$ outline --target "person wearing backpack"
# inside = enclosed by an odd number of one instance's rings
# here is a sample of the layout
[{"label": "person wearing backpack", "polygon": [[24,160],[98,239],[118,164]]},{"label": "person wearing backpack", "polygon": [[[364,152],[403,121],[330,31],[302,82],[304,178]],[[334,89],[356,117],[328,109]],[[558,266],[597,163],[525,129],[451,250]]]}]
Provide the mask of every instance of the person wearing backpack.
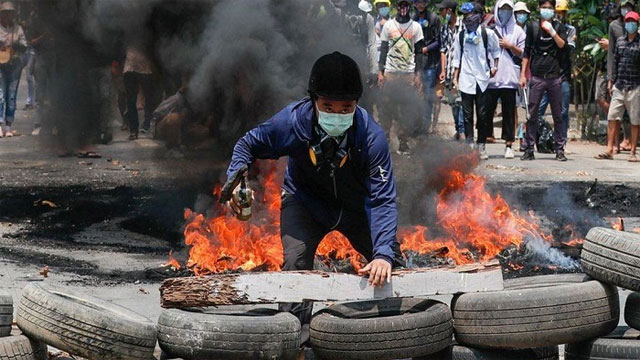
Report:
[{"label": "person wearing backpack", "polygon": [[501,100],[503,117],[502,122],[502,137],[505,141],[506,145],[504,157],[511,160],[515,157],[512,147],[515,137],[515,120],[516,98],[519,80],[520,70],[526,37],[524,30],[516,24],[516,20],[514,16],[514,3],[510,0],[499,0],[496,4],[494,12],[495,23],[494,32],[499,37],[500,55],[496,76],[490,79],[487,94],[487,105],[485,111],[486,121],[491,127],[493,123],[493,115],[497,107],[498,100]]},{"label": "person wearing backpack", "polygon": [[412,20],[410,14],[411,2],[407,0],[397,0],[397,15],[385,23],[381,32],[381,52],[379,62],[378,85],[383,88],[383,102],[380,113],[380,123],[389,137],[392,123],[396,121],[399,145],[397,152],[403,155],[410,155],[409,138],[418,132],[420,117],[412,113],[420,96],[418,89],[422,87],[420,66],[416,62],[416,54],[420,54],[424,45],[423,31],[420,24]]},{"label": "person wearing backpack", "polygon": [[476,111],[476,116],[478,120],[478,136],[477,141],[481,159],[489,159],[485,147],[487,137],[491,135],[492,124],[487,124],[484,114],[486,103],[487,90],[490,78],[496,75],[500,54],[499,39],[492,30],[480,25],[485,11],[480,4],[466,3],[461,6],[461,11],[464,15],[464,21],[465,28],[454,41],[453,49],[454,53],[453,64],[454,69],[453,84],[461,93],[465,128],[465,138],[468,143],[473,144],[474,134],[473,122],[474,104]]},{"label": "person wearing backpack", "polygon": [[[562,115],[564,136],[568,137],[569,121],[569,111],[571,96],[571,75],[572,71],[571,54],[576,47],[576,28],[569,24],[568,14],[569,9],[567,0],[557,0],[556,7],[556,19],[564,24],[567,30],[567,44],[561,53],[562,79]],[[539,121],[545,121],[544,116],[549,103],[549,96],[546,92],[541,101],[539,112]]]},{"label": "person wearing backpack", "polygon": [[428,0],[414,0],[414,4],[417,11],[413,18],[413,20],[419,23],[422,28],[425,46],[422,48],[422,52],[416,56],[423,58],[418,62],[423,64],[422,75],[422,81],[426,107],[425,122],[423,130],[427,133],[435,132],[435,126],[438,122],[433,120],[434,128],[432,128],[432,122],[436,98],[435,95],[435,89],[438,76],[440,74],[441,60],[440,54],[441,44],[441,21],[439,17],[428,9]]},{"label": "person wearing backpack", "polygon": [[554,134],[556,161],[567,161],[564,151],[566,140],[563,129],[562,116],[562,72],[561,53],[567,42],[567,34],[566,27],[560,22],[554,19],[555,11],[555,0],[539,0],[540,16],[540,22],[531,22],[527,29],[527,36],[523,60],[520,75],[520,85],[523,89],[527,85],[526,70],[530,67],[531,73],[529,99],[529,117],[527,121],[525,143],[525,151],[520,160],[535,160],[534,148],[538,126],[538,114],[542,97],[545,92],[549,93],[550,103],[554,124]]}]

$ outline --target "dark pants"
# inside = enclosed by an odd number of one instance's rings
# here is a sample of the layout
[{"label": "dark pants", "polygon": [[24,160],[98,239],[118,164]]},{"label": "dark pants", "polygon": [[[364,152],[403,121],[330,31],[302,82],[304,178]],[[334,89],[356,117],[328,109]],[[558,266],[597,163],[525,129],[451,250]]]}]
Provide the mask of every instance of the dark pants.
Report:
[{"label": "dark pants", "polygon": [[465,137],[467,142],[472,142],[474,138],[474,103],[475,107],[476,117],[478,121],[477,127],[478,129],[478,143],[485,143],[487,137],[491,135],[492,124],[488,124],[483,115],[486,104],[486,91],[482,92],[479,86],[476,86],[476,94],[469,94],[462,92],[462,107],[464,118]]},{"label": "dark pants", "polygon": [[502,136],[501,138],[507,142],[513,142],[515,139],[515,120],[516,98],[517,89],[512,89],[505,88],[501,89],[487,89],[487,100],[485,111],[485,115],[489,124],[493,125],[493,115],[497,107],[498,100],[501,100],[503,117],[502,124]]},{"label": "dark pants", "polygon": [[124,83],[127,99],[127,118],[129,125],[130,132],[137,134],[139,127],[139,122],[137,106],[137,102],[138,88],[141,88],[145,98],[144,115],[144,127],[148,128],[150,125],[153,112],[158,105],[158,101],[155,90],[153,75],[149,74],[142,74],[134,72],[126,72],[124,75]]},{"label": "dark pants", "polygon": [[566,143],[566,138],[564,134],[564,128],[562,120],[562,78],[545,79],[533,76],[530,81],[529,104],[529,117],[527,123],[525,142],[526,151],[533,151],[536,140],[536,135],[538,131],[538,117],[541,100],[545,92],[548,92],[554,125],[555,151],[563,151]]},{"label": "dark pants", "polygon": [[[350,216],[346,211],[343,215],[343,221],[334,229],[322,224],[313,217],[304,204],[291,195],[285,195],[282,200],[280,217],[281,225],[281,235],[284,252],[284,262],[282,267],[283,271],[302,270],[312,270],[316,250],[323,237],[333,230],[337,230],[344,235],[355,249],[369,261],[372,261],[373,245],[366,216]],[[279,310],[290,312],[301,320],[302,327],[302,340],[303,344],[308,338],[309,326],[311,319],[313,304],[309,303],[292,303],[280,304]],[[398,243],[396,241],[396,258],[401,259]],[[396,265],[402,265],[399,261]]]},{"label": "dark pants", "polygon": [[[562,80],[562,116],[564,136],[565,138],[568,136],[569,120],[569,109],[571,97],[571,89],[570,82],[566,80]],[[542,99],[540,104],[539,115],[540,121],[544,121],[544,115],[549,104],[549,98],[548,93],[545,93]]]}]

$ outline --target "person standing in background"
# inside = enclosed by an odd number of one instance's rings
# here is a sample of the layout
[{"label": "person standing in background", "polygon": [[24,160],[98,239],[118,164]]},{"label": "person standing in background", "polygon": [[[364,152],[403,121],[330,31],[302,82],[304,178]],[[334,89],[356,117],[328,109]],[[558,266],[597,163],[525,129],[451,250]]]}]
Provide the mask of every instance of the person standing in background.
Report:
[{"label": "person standing in background", "polygon": [[[607,75],[609,80],[615,75],[611,72],[613,71],[612,66],[617,40],[626,35],[625,31],[624,18],[626,14],[632,11],[635,11],[635,0],[622,0],[620,4],[618,17],[609,24],[607,58]],[[623,135],[623,139],[622,143],[619,143],[619,139],[615,139],[617,145],[616,148],[617,152],[624,150],[630,150],[630,144],[629,140],[630,134],[630,121],[628,116],[624,116],[622,121]]]},{"label": "person standing in background", "polygon": [[28,46],[27,45],[25,64],[24,71],[25,69],[25,79],[27,82],[27,96],[24,108],[24,110],[33,110],[35,106],[35,74],[36,51],[32,42],[37,35],[32,29],[33,26],[37,31],[37,26],[34,25],[38,21],[37,16],[37,12],[32,9],[29,13],[27,20],[23,22],[23,30],[25,30]]},{"label": "person standing in background", "polygon": [[432,122],[436,98],[435,93],[436,82],[440,73],[441,63],[440,51],[441,47],[441,22],[439,17],[428,9],[429,4],[427,0],[413,0],[417,11],[413,18],[413,20],[419,23],[422,28],[425,45],[420,53],[415,56],[422,58],[417,62],[422,65],[422,79],[423,91],[426,104],[425,123],[421,132],[431,133],[435,132],[435,126],[432,127]]},{"label": "person standing in background", "polygon": [[[561,58],[560,63],[562,67],[562,117],[564,136],[566,139],[568,136],[569,120],[569,111],[571,96],[571,73],[572,71],[571,56],[572,51],[576,49],[576,28],[569,24],[568,16],[569,10],[567,0],[557,0],[555,11],[557,20],[564,24],[567,31],[567,44],[560,53]],[[545,121],[544,117],[549,101],[548,91],[542,98],[538,116],[540,121]]]},{"label": "person standing in background", "polygon": [[0,42],[1,46],[0,51],[0,137],[12,137],[18,134],[11,129],[13,123],[16,109],[16,101],[19,83],[24,63],[23,56],[27,48],[27,41],[22,27],[16,24],[15,21],[17,11],[13,3],[8,1],[0,4]]},{"label": "person standing in background", "polygon": [[455,128],[454,140],[464,140],[465,135],[464,118],[460,96],[458,91],[452,87],[454,70],[453,63],[454,52],[453,51],[453,44],[455,39],[464,28],[462,18],[457,16],[457,9],[458,3],[454,0],[444,0],[437,5],[440,10],[440,15],[444,18],[444,22],[441,32],[441,59],[442,69],[438,79],[445,82],[444,97],[451,107]]},{"label": "person standing in background", "polygon": [[[529,115],[526,132],[525,151],[520,160],[535,160],[534,149],[538,127],[538,115],[541,99],[545,92],[549,92],[550,103],[553,117],[556,160],[561,161],[567,161],[564,151],[566,140],[563,129],[562,116],[562,73],[561,54],[567,42],[567,32],[565,26],[554,18],[556,0],[539,0],[541,21],[532,23],[528,28],[525,49],[520,78],[520,85],[523,89],[529,83],[531,88],[528,101],[529,105]],[[526,70],[530,65],[531,71],[531,80],[527,81]]]},{"label": "person standing in background", "polygon": [[[127,99],[127,111],[126,115],[128,120],[130,133],[129,140],[134,140],[138,139],[139,130],[145,132],[149,132],[151,124],[152,115],[159,102],[157,98],[154,86],[153,67],[149,57],[139,47],[129,45],[126,49],[126,57],[124,63],[123,76]],[[137,105],[138,91],[139,87],[141,89],[145,99],[144,106],[144,122],[142,128],[139,129],[139,121]]]},{"label": "person standing in background", "polygon": [[516,23],[513,11],[514,6],[511,0],[499,0],[495,8],[495,23],[494,32],[499,37],[500,53],[499,64],[497,68],[496,76],[490,79],[487,94],[487,105],[485,109],[486,122],[493,127],[493,115],[500,99],[502,106],[502,138],[506,143],[504,158],[511,159],[515,157],[512,149],[512,145],[515,139],[515,121],[516,99],[520,70],[526,35],[522,29]]},{"label": "person standing in background", "polygon": [[487,104],[487,90],[490,78],[496,75],[500,53],[499,40],[494,31],[481,25],[484,15],[484,11],[481,5],[477,3],[464,3],[460,10],[465,14],[464,21],[465,29],[455,38],[453,49],[454,54],[453,65],[455,70],[453,78],[454,88],[459,89],[462,94],[462,105],[464,114],[465,136],[468,143],[473,147],[474,131],[474,105],[476,114],[478,134],[477,141],[480,159],[484,160],[488,159],[486,148],[487,138],[491,135],[492,121],[488,123],[485,115],[485,108]]}]

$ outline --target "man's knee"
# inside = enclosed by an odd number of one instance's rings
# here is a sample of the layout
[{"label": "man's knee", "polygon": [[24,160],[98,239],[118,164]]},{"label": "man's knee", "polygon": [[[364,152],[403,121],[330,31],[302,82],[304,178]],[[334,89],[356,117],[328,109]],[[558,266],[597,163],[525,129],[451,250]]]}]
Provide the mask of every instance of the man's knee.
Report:
[{"label": "man's knee", "polygon": [[313,249],[308,249],[306,245],[303,242],[293,243],[284,238],[287,236],[283,237],[284,255],[284,260],[282,269],[286,271],[291,270],[309,270],[313,269],[313,262],[314,254],[309,254]]}]

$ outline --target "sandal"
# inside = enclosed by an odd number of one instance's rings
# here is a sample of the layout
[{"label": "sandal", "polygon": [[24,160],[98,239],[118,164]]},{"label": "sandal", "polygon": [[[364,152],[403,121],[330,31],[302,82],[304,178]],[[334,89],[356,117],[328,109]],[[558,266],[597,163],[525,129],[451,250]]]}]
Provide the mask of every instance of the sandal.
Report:
[{"label": "sandal", "polygon": [[599,154],[593,157],[596,159],[601,160],[613,160],[613,155],[607,152],[604,152]]},{"label": "sandal", "polygon": [[638,162],[638,160],[635,154],[634,154],[630,155],[630,156],[628,160],[628,162]]}]

